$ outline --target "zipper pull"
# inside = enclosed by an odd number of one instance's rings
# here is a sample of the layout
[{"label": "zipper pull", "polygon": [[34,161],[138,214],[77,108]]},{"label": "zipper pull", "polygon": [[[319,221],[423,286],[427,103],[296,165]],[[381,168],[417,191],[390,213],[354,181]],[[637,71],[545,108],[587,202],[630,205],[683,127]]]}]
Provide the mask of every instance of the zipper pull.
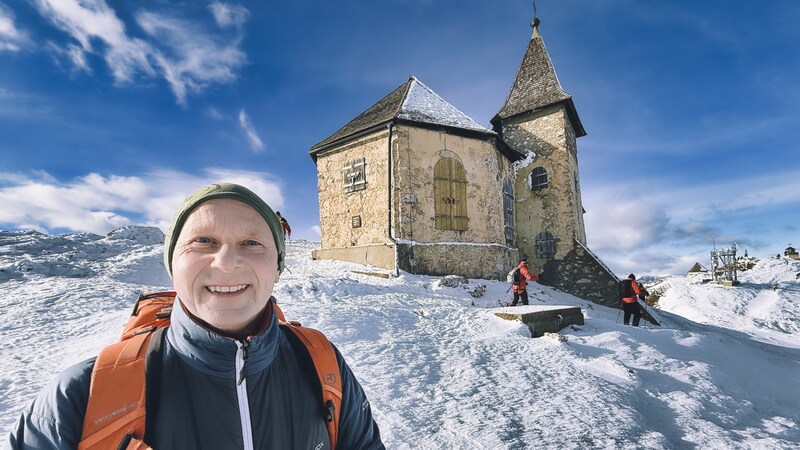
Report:
[{"label": "zipper pull", "polygon": [[241,367],[239,373],[239,379],[236,385],[241,385],[245,378],[246,370],[246,364],[249,354],[249,347],[250,343],[248,339],[243,339],[240,343],[240,347],[242,354],[241,358],[242,362]]}]

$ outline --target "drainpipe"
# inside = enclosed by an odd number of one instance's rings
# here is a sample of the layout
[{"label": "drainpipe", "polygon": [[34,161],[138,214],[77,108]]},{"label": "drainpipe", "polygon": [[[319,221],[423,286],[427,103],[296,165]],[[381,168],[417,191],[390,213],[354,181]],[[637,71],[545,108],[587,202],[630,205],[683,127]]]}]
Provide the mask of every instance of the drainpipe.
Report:
[{"label": "drainpipe", "polygon": [[393,216],[393,205],[392,201],[393,191],[393,184],[392,169],[393,165],[392,154],[392,129],[393,125],[391,121],[387,126],[388,130],[388,205],[387,209],[388,213],[388,239],[394,244],[395,256],[395,275],[399,277],[399,252],[398,245],[393,236],[392,224]]}]

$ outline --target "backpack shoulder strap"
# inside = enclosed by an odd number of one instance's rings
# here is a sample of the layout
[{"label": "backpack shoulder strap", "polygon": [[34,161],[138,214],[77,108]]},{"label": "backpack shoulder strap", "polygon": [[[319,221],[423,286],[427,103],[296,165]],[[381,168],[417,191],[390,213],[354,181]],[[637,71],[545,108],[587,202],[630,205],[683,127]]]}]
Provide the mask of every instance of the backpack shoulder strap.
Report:
[{"label": "backpack shoulder strap", "polygon": [[160,372],[161,354],[164,332],[169,322],[169,314],[175,293],[166,292],[140,296],[124,329],[120,341],[104,348],[99,354],[94,364],[79,450],[115,448],[147,449],[142,440],[146,440],[145,432],[155,416],[146,414],[146,406],[156,402],[158,390],[156,384]]},{"label": "backpack shoulder strap", "polygon": [[331,343],[320,331],[300,326],[297,322],[280,324],[290,332],[286,334],[291,343],[295,342],[294,347],[299,342],[306,349],[316,373],[320,386],[324,417],[326,421],[331,443],[331,449],[335,449],[337,444],[339,420],[342,400],[342,384],[338,361],[335,352]]},{"label": "backpack shoulder strap", "polygon": [[146,427],[146,402],[153,397],[148,393],[146,377],[148,361],[160,360],[160,351],[156,357],[150,348],[160,348],[164,327],[157,330],[149,329],[130,338],[104,348],[97,357],[92,374],[88,402],[84,420],[81,440],[78,446],[78,450],[117,448],[132,448],[143,449],[148,448],[140,446],[132,447],[119,445],[126,439],[144,439]]}]

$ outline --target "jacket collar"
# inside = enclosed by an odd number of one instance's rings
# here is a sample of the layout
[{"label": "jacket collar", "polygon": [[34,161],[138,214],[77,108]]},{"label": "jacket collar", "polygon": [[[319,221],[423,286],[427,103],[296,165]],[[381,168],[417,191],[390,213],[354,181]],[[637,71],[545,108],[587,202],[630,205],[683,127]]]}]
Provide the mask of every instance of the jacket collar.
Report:
[{"label": "jacket collar", "polygon": [[247,375],[261,371],[271,364],[275,357],[281,339],[285,339],[279,328],[276,314],[267,312],[272,311],[274,298],[271,298],[262,314],[265,319],[269,317],[270,321],[259,333],[238,342],[233,338],[224,336],[205,327],[186,312],[180,299],[176,298],[171,315],[171,322],[167,335],[168,341],[182,360],[193,368],[209,375],[224,377],[236,377],[235,368],[237,351],[243,340],[248,342],[248,355],[245,367]]}]

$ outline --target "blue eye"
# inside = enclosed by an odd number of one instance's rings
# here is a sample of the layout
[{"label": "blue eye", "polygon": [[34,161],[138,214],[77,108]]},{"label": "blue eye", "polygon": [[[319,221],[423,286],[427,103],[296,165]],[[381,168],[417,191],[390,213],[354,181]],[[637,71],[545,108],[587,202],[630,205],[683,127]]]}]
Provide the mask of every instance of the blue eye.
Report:
[{"label": "blue eye", "polygon": [[260,242],[253,240],[247,240],[243,242],[243,245],[248,246],[259,246],[261,245]]},{"label": "blue eye", "polygon": [[208,244],[213,242],[211,238],[205,237],[200,237],[196,239],[195,242],[203,244]]}]

